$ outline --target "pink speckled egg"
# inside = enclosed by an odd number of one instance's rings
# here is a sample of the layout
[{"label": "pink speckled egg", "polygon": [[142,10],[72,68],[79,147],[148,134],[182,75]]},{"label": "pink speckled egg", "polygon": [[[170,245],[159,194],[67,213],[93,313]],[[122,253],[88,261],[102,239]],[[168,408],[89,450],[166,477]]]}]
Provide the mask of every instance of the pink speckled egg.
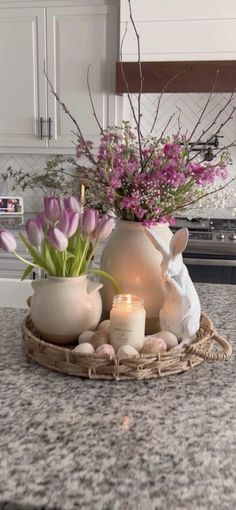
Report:
[{"label": "pink speckled egg", "polygon": [[152,337],[147,338],[144,343],[144,345],[142,349],[142,354],[161,354],[167,351],[167,346],[165,342],[162,338],[152,336]]},{"label": "pink speckled egg", "polygon": [[112,346],[113,345],[107,344],[102,344],[104,345],[100,345],[96,350],[96,355],[97,355],[101,357],[106,357],[110,359],[113,359],[115,356],[115,352]]}]

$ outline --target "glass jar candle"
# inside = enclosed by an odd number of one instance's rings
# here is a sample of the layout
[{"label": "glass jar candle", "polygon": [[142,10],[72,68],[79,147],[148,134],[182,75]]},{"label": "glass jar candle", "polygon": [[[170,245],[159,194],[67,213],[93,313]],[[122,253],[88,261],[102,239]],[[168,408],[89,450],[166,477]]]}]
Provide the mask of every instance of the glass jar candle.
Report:
[{"label": "glass jar candle", "polygon": [[110,313],[110,342],[116,352],[122,345],[129,345],[133,347],[139,352],[142,348],[144,343],[145,329],[145,323],[146,313],[144,307],[144,302],[142,298],[131,294],[122,294],[114,296],[112,309]]}]

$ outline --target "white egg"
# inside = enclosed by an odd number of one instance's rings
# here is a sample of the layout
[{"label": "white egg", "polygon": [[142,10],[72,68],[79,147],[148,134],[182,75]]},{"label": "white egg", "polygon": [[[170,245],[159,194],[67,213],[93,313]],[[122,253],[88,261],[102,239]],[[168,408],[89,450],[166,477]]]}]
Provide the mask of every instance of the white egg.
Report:
[{"label": "white egg", "polygon": [[167,346],[167,350],[169,350],[178,345],[178,340],[176,336],[172,333],[168,331],[161,331],[159,332],[158,332],[157,336],[163,339],[165,342]]},{"label": "white egg", "polygon": [[124,345],[120,347],[117,352],[117,357],[122,358],[133,356],[139,357],[139,354],[137,350],[133,347],[129,345]]},{"label": "white egg", "polygon": [[75,349],[72,350],[78,353],[85,354],[93,354],[95,351],[93,346],[89,343],[81,343],[83,344],[79,344]]},{"label": "white egg", "polygon": [[101,322],[98,326],[98,330],[103,332],[109,334],[110,322],[110,320],[105,320]]},{"label": "white egg", "polygon": [[79,344],[86,343],[90,343],[90,342],[94,335],[94,331],[91,331],[87,330],[83,332],[82,332],[79,337],[78,340]]}]

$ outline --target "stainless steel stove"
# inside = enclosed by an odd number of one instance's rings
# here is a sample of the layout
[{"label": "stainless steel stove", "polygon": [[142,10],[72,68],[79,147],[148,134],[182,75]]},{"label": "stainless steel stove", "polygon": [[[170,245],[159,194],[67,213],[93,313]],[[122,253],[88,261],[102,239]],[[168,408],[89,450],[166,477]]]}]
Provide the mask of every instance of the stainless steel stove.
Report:
[{"label": "stainless steel stove", "polygon": [[236,284],[236,219],[226,219],[214,218],[210,219],[200,218],[195,218],[191,220],[182,217],[177,219],[176,226],[172,228],[173,232],[182,227],[187,227],[189,231],[189,240],[188,245],[184,253],[184,261],[188,268],[193,281],[201,281],[217,283],[227,283]]}]

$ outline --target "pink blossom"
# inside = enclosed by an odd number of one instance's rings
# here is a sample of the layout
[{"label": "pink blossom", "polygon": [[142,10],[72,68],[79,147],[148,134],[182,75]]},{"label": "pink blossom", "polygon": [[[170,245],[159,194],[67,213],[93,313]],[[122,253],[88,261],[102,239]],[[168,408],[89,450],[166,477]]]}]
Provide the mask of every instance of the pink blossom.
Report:
[{"label": "pink blossom", "polygon": [[177,144],[173,144],[173,143],[171,144],[165,144],[164,147],[164,154],[169,158],[174,158],[179,156],[181,150],[179,145]]}]

